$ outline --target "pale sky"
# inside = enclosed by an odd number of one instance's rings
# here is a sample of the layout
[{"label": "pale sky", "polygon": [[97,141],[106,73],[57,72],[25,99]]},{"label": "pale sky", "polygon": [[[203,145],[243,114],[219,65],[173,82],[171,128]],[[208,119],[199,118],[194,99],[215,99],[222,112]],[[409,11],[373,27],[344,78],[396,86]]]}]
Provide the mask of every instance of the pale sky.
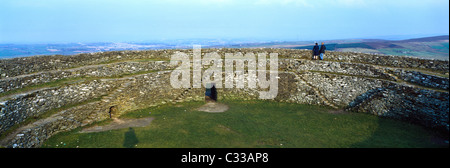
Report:
[{"label": "pale sky", "polygon": [[167,0],[163,1],[143,0],[125,0],[121,1],[97,0],[2,0],[0,7],[0,43],[54,42],[122,42],[203,38],[214,39],[248,39],[271,40],[322,40],[360,38],[395,35],[448,35],[449,29],[449,0],[247,0]]}]

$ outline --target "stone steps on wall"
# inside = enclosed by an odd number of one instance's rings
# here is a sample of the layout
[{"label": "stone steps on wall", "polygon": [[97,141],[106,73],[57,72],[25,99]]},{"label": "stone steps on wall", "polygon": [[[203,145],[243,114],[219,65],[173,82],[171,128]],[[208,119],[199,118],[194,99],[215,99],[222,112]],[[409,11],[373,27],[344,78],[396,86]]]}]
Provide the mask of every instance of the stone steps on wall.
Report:
[{"label": "stone steps on wall", "polygon": [[126,78],[118,79],[115,81],[127,80],[129,80],[123,83],[122,83],[119,87],[112,91],[111,92],[109,95],[105,96],[100,100],[107,103],[109,102],[113,102],[111,101],[116,98],[117,94],[120,94],[118,93],[125,91],[127,87],[131,85],[132,81],[133,78],[129,77]]},{"label": "stone steps on wall", "polygon": [[16,129],[0,140],[0,146],[10,148],[28,148],[39,147],[42,143],[53,135],[62,131],[68,131],[73,129],[79,126],[83,126],[99,120],[98,110],[98,103],[101,101],[96,101],[84,105],[78,106],[63,110],[48,117],[40,119],[36,121],[20,127]]},{"label": "stone steps on wall", "polygon": [[377,88],[368,91],[354,99],[352,102],[350,102],[346,108],[346,110],[356,109],[368,102],[372,101],[376,96],[377,95],[387,90],[384,88]]},{"label": "stone steps on wall", "polygon": [[[435,87],[427,86],[419,83],[415,83],[410,81],[405,80],[407,79],[402,79],[402,77],[395,75],[395,71],[399,69],[404,69],[402,68],[390,68],[379,66],[373,66],[377,69],[378,69],[384,73],[391,77],[391,79],[390,81],[398,84],[405,85],[411,87],[424,89],[437,91],[442,92],[447,92],[448,94],[448,90],[446,89]],[[426,75],[430,76],[434,76],[432,75],[426,74]]]},{"label": "stone steps on wall", "polygon": [[389,78],[390,76],[392,80],[396,82],[401,81],[401,79],[397,78],[399,77],[389,72],[388,71],[385,67],[380,66],[376,66],[374,65],[371,67],[373,67],[378,70],[379,70],[383,73],[389,76]]},{"label": "stone steps on wall", "polygon": [[321,95],[321,92],[315,87],[302,77],[302,75],[297,73],[294,73],[299,79],[303,81],[315,92],[317,96],[319,96],[323,103],[324,104],[327,106],[331,107],[335,109],[339,109],[339,107],[333,103],[332,103],[329,101],[328,100],[322,93]]},{"label": "stone steps on wall", "polygon": [[189,93],[190,89],[186,89],[181,92],[183,93],[180,93],[177,97],[173,99],[173,102],[182,102],[184,100],[184,96],[188,94],[186,93]]},{"label": "stone steps on wall", "polygon": [[313,87],[312,88],[323,101],[324,104],[331,107],[335,109],[339,109],[339,107],[338,107],[332,103],[328,101],[328,99],[320,93],[320,92],[317,88]]}]

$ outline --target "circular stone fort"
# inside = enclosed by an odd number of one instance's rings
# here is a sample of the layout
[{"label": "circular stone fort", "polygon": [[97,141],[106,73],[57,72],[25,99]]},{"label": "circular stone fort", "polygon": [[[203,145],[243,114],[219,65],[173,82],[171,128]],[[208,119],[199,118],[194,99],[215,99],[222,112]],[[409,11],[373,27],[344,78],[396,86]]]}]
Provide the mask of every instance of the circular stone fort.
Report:
[{"label": "circular stone fort", "polygon": [[[29,148],[40,147],[45,140],[58,133],[66,131],[111,118],[116,118],[130,111],[166,104],[173,104],[186,101],[205,101],[205,87],[173,88],[170,82],[171,73],[181,65],[170,63],[171,56],[180,52],[186,53],[192,59],[194,49],[186,50],[168,50],[120,51],[81,54],[69,56],[39,56],[5,59],[0,59],[0,146],[10,148]],[[311,60],[311,52],[306,50],[282,49],[239,49],[223,48],[221,49],[202,49],[200,54],[215,53],[225,59],[225,53],[278,54],[278,92],[271,101],[325,106],[350,112],[371,114],[417,124],[447,135],[449,131],[449,61],[421,59],[411,57],[389,56],[344,52],[327,52],[324,60]],[[259,99],[261,88],[248,88],[246,83],[244,88],[217,88],[217,99],[233,99],[246,100]],[[202,70],[208,69],[208,65],[202,65]]]}]

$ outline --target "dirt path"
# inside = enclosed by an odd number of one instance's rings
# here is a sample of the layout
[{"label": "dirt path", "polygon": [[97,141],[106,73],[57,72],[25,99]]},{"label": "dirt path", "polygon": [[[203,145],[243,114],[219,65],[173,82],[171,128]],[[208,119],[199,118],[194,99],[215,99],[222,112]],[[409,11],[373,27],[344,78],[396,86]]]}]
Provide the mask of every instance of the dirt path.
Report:
[{"label": "dirt path", "polygon": [[215,102],[210,102],[206,103],[206,104],[202,106],[197,109],[198,111],[202,111],[206,112],[215,113],[224,112],[228,110],[230,108],[227,105]]},{"label": "dirt path", "polygon": [[105,131],[119,129],[133,127],[144,127],[150,124],[154,119],[153,117],[148,117],[150,118],[129,119],[113,119],[115,120],[111,123],[107,125],[99,126],[94,126],[86,128],[79,132],[81,133],[102,132]]}]

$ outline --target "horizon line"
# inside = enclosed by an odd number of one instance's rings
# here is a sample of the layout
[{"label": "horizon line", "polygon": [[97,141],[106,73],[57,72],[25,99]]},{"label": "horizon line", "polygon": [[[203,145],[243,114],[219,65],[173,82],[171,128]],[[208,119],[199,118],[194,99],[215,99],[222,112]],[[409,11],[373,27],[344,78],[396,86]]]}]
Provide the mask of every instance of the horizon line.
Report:
[{"label": "horizon line", "polygon": [[[259,38],[198,38],[184,38],[176,39],[178,38],[168,39],[160,39],[138,40],[107,40],[101,41],[103,40],[95,41],[71,41],[73,42],[65,41],[52,41],[44,42],[46,41],[36,42],[0,42],[0,44],[63,44],[84,43],[88,43],[86,44],[93,43],[150,43],[154,42],[165,43],[173,44],[174,41],[187,42],[200,40],[201,42],[205,42],[205,40],[215,40],[227,42],[236,42],[241,41],[245,43],[259,43],[282,42],[301,42],[322,41],[326,41],[349,40],[379,40],[396,41],[414,39],[431,37],[450,36],[450,34],[445,34],[421,35],[384,35],[369,37],[356,37],[329,39],[307,39],[303,40],[281,39]],[[398,38],[392,38],[396,36]]]}]

